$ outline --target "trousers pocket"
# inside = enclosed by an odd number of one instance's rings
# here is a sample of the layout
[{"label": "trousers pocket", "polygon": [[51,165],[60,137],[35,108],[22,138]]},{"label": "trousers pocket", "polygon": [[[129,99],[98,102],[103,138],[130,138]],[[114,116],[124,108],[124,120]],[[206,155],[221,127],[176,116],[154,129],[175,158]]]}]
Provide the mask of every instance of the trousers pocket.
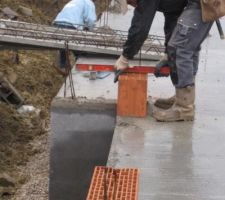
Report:
[{"label": "trousers pocket", "polygon": [[199,14],[201,19],[200,10],[196,9],[186,9],[179,18],[177,24],[170,41],[169,44],[170,45],[174,47],[186,47],[187,44],[192,38],[199,26],[200,25],[199,16]]},{"label": "trousers pocket", "polygon": [[199,25],[201,22],[201,10],[199,9],[185,9],[184,11],[179,18],[177,23],[182,26],[183,30],[186,31],[184,30],[188,31],[190,28],[190,30],[195,29],[197,29]]},{"label": "trousers pocket", "polygon": [[182,47],[186,46],[186,45],[188,41],[188,36],[191,32],[191,28],[187,26],[181,24],[177,24],[177,25],[169,42],[169,46],[178,47]]},{"label": "trousers pocket", "polygon": [[194,23],[192,26],[179,23],[177,24],[178,32],[181,34],[179,35],[186,36],[191,33],[197,29],[197,24],[195,27]]}]

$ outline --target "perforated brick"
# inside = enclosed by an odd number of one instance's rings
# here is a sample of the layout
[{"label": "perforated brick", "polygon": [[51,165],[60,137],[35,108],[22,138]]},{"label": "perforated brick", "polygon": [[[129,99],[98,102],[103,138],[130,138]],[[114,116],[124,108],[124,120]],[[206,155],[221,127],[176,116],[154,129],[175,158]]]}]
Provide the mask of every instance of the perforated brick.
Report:
[{"label": "perforated brick", "polygon": [[125,73],[121,75],[120,75],[119,79],[118,88],[118,92],[117,111],[117,115],[121,116],[136,117],[146,117],[147,113],[147,74],[141,73]]},{"label": "perforated brick", "polygon": [[97,166],[94,171],[94,172],[89,190],[88,197],[87,195],[87,200],[137,200],[138,198],[138,186],[139,170],[137,169],[126,168],[122,169],[114,169],[109,167]]}]

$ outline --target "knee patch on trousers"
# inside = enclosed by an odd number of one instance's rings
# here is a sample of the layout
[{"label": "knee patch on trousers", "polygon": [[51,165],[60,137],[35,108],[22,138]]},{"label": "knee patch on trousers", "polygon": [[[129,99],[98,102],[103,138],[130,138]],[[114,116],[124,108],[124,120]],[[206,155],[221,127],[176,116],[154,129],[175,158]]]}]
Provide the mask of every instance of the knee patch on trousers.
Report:
[{"label": "knee patch on trousers", "polygon": [[176,60],[176,48],[174,47],[168,46],[167,49],[169,64],[171,70],[170,74],[172,82],[174,85],[178,84],[178,77],[177,73]]}]

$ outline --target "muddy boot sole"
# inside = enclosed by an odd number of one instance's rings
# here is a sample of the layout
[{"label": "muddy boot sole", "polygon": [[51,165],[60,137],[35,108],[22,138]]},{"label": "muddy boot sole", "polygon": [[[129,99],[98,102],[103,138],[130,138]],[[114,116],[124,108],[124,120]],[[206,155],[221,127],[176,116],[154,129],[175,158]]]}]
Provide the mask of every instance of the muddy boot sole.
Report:
[{"label": "muddy boot sole", "polygon": [[175,96],[173,96],[171,97],[166,99],[160,98],[155,101],[154,106],[155,106],[157,107],[165,110],[171,108],[173,105],[175,101]]},{"label": "muddy boot sole", "polygon": [[176,110],[173,109],[175,108],[171,108],[167,110],[161,110],[161,111],[159,110],[153,113],[153,116],[157,121],[162,122],[171,122],[188,121],[193,121],[194,119],[194,111],[192,111],[188,113],[181,113],[180,111]]},{"label": "muddy boot sole", "polygon": [[156,121],[161,122],[180,122],[185,121],[186,122],[190,121],[194,121],[194,117],[189,117],[177,119],[158,119],[154,117],[156,120]]}]

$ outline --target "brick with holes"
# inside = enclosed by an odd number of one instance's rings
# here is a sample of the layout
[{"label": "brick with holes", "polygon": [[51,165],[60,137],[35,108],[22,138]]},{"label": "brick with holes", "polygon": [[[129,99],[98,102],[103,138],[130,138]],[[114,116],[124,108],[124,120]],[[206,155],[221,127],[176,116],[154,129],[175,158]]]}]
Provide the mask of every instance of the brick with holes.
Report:
[{"label": "brick with holes", "polygon": [[134,168],[128,168],[116,169],[109,167],[99,166],[95,167],[95,168],[91,183],[89,190],[88,195],[86,200],[106,200],[104,199],[111,200],[137,200],[138,198],[138,188],[139,184],[138,180],[139,176],[139,170]]},{"label": "brick with holes", "polygon": [[120,74],[119,81],[118,92],[117,111],[117,115],[122,116],[144,117],[147,115],[147,74],[145,73],[126,73],[121,75]]}]

